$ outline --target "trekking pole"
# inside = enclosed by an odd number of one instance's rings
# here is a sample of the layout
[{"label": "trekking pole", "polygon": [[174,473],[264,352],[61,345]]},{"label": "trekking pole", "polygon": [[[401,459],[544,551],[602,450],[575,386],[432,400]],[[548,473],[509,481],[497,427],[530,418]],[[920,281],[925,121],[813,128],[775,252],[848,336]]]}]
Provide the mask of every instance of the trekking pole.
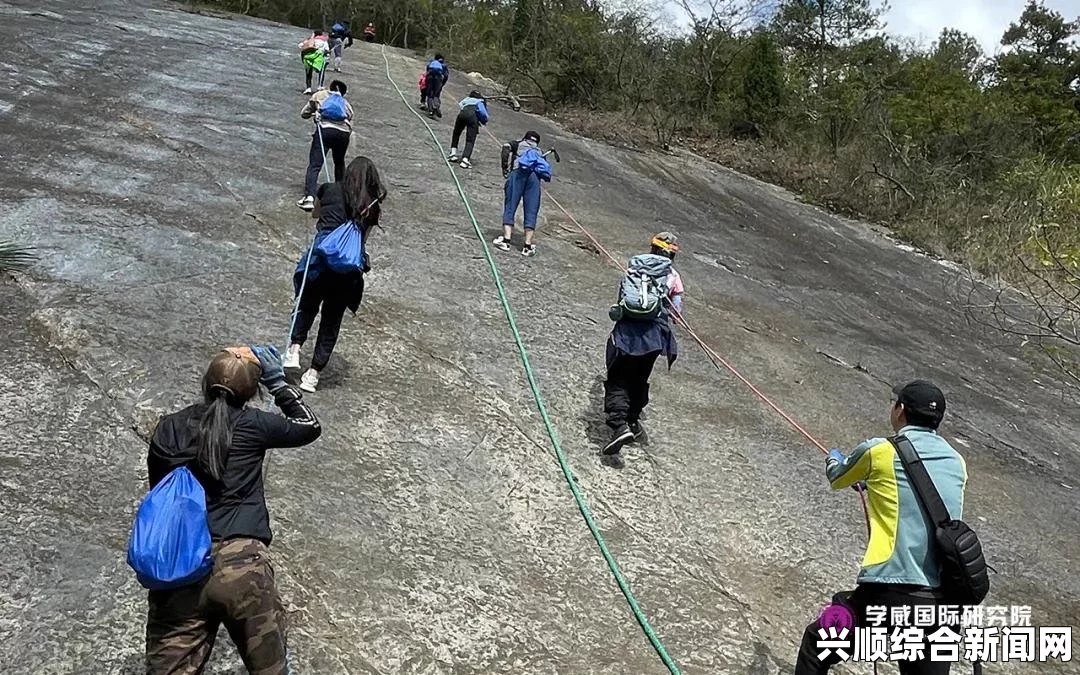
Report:
[{"label": "trekking pole", "polygon": [[321,117],[316,111],[314,123],[319,140],[321,154],[323,159],[322,170],[325,175],[327,184],[332,181],[327,165],[327,154],[320,125]]}]

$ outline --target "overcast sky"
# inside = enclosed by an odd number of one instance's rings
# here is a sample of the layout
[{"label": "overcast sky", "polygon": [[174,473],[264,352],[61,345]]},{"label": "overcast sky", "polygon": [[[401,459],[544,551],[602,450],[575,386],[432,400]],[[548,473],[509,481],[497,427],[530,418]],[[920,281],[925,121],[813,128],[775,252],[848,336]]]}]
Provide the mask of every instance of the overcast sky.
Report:
[{"label": "overcast sky", "polygon": [[[993,54],[997,49],[1002,35],[1009,25],[1017,20],[1026,4],[1026,0],[892,0],[892,6],[886,16],[887,31],[895,35],[912,37],[928,42],[933,41],[943,28],[948,27],[959,29],[974,36],[988,53]],[[1080,13],[1080,0],[1045,0],[1044,4],[1064,15],[1067,20],[1075,19]]]},{"label": "overcast sky", "polygon": [[[956,28],[974,36],[988,54],[994,54],[999,47],[1001,36],[1011,23],[1016,21],[1022,12],[1027,0],[890,0],[890,10],[885,16],[887,31],[893,35],[912,38],[928,44],[936,39],[944,27]],[[685,28],[691,25],[684,10],[680,9],[680,0],[605,0],[610,7],[648,7],[669,18],[669,26]],[[1080,0],[1044,0],[1044,4],[1062,14],[1066,20],[1076,19],[1080,13]],[[708,0],[687,0],[697,10],[708,16]]]}]

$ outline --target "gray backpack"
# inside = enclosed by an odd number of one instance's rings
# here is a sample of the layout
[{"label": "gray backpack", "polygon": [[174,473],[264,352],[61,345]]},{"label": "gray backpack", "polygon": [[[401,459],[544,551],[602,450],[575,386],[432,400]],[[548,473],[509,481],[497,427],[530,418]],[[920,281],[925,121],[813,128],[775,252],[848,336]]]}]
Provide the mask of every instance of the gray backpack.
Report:
[{"label": "gray backpack", "polygon": [[662,314],[664,300],[668,297],[669,289],[667,284],[672,262],[668,257],[652,254],[641,254],[631,258],[620,288],[620,296],[618,304],[618,318],[637,320],[654,320]]}]

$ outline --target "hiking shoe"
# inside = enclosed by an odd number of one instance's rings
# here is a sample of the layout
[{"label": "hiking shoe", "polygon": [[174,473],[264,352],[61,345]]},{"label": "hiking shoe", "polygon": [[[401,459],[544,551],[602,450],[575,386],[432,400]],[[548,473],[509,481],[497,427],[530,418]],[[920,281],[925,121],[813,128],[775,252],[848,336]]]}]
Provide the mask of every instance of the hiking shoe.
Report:
[{"label": "hiking shoe", "polygon": [[283,368],[290,369],[300,369],[300,357],[301,345],[293,343],[289,346],[283,361]]},{"label": "hiking shoe", "polygon": [[442,115],[441,110],[437,110],[436,109],[435,114],[438,119],[442,119]]},{"label": "hiking shoe", "polygon": [[472,168],[471,161],[467,158],[460,158],[460,167],[464,169],[468,169]]},{"label": "hiking shoe", "polygon": [[492,242],[495,247],[503,251],[510,251],[510,240],[505,238],[502,236],[498,236]]},{"label": "hiking shoe", "polygon": [[312,393],[316,392],[319,381],[319,372],[312,368],[308,370],[302,375],[299,387],[304,391]]},{"label": "hiking shoe", "polygon": [[533,257],[536,253],[535,244],[528,244],[524,245],[521,251],[521,255],[525,257]]},{"label": "hiking shoe", "polygon": [[603,455],[613,455],[618,454],[624,445],[634,440],[634,435],[629,426],[624,424],[614,431],[612,438],[602,449]]},{"label": "hiking shoe", "polygon": [[640,422],[634,422],[627,425],[633,435],[633,442],[641,442],[647,439],[646,433],[644,428]]},{"label": "hiking shoe", "polygon": [[307,211],[312,211],[314,208],[314,198],[311,196],[306,196],[296,202],[297,206]]}]

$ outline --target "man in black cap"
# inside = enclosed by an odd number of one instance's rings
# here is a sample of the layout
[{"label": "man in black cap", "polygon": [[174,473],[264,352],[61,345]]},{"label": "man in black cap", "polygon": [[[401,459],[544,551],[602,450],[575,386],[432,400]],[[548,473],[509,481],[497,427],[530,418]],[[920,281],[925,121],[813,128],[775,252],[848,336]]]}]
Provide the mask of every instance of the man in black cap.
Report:
[{"label": "man in black cap", "polygon": [[[934,532],[917,499],[894,445],[889,439],[875,438],[862,443],[846,456],[838,450],[831,450],[826,461],[826,474],[834,490],[852,487],[865,490],[868,496],[871,533],[855,591],[835,594],[832,605],[844,605],[857,625],[868,626],[866,607],[909,607],[908,626],[914,625],[915,607],[935,607],[933,625],[924,627],[925,635],[931,635],[938,627],[936,606],[941,599],[941,571]],[[931,382],[919,380],[894,388],[890,409],[890,421],[893,431],[910,440],[938,491],[951,517],[961,519],[967,474],[965,461],[937,432],[946,410],[945,398],[940,389]],[[803,637],[795,670],[795,675],[821,675],[841,659],[835,652],[819,647],[822,625],[819,619],[808,626]],[[930,662],[927,646],[922,661],[902,661],[898,663],[901,675],[948,675],[950,662]],[[884,625],[892,632],[892,613],[889,609]],[[823,651],[829,653],[825,659],[818,658]]]},{"label": "man in black cap", "polygon": [[510,250],[517,208],[520,202],[523,207],[524,244],[520,253],[527,258],[535,255],[534,235],[541,201],[541,182],[550,182],[551,168],[539,147],[540,137],[536,131],[527,131],[520,141],[513,140],[503,143],[501,154],[502,171],[505,179],[504,190],[503,234],[492,241],[495,246],[504,251]]}]

